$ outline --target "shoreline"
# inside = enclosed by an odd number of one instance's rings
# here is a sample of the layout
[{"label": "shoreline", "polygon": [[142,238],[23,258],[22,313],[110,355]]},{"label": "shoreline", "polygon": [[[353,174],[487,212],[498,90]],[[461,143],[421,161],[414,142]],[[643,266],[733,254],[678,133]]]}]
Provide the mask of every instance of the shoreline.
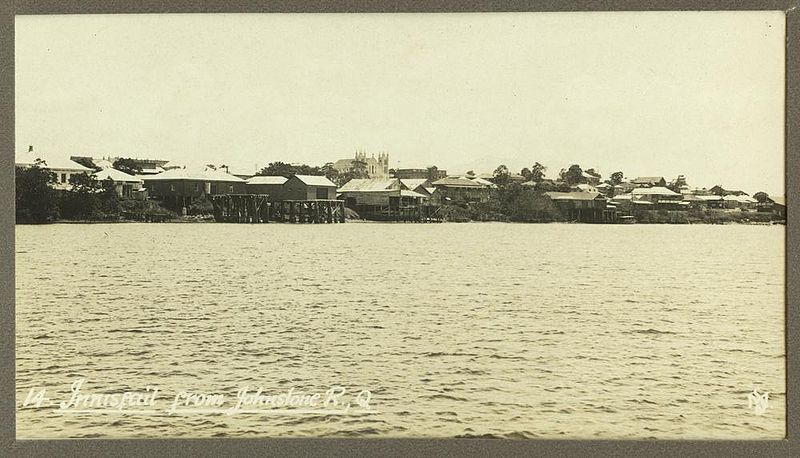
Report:
[{"label": "shoreline", "polygon": [[[666,225],[682,226],[697,225],[719,225],[786,226],[786,221],[772,221],[768,222],[756,221],[687,222],[683,223],[671,222],[647,222],[625,223],[590,223],[557,221],[547,222],[501,221],[443,221],[435,223],[392,221],[347,220],[346,224],[409,224],[420,225],[487,223],[525,225],[568,225],[607,226]],[[133,220],[59,220],[43,223],[15,223],[15,226],[39,226],[59,224],[70,225],[86,224],[90,225],[97,224],[130,224],[134,223],[143,224],[224,224],[259,225],[271,224],[290,225],[294,223],[277,222],[269,223],[218,223],[212,219],[184,218],[175,219],[157,222],[149,222]]]}]

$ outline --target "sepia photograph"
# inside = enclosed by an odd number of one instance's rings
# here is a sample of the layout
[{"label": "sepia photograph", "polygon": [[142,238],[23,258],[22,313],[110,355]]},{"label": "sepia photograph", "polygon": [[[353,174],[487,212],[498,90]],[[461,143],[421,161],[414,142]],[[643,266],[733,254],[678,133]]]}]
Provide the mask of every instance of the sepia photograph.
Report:
[{"label": "sepia photograph", "polygon": [[786,15],[784,11],[266,14],[111,14],[17,15],[14,21],[14,312],[15,426],[17,439],[351,438],[675,440],[781,440],[787,436],[786,225]]}]

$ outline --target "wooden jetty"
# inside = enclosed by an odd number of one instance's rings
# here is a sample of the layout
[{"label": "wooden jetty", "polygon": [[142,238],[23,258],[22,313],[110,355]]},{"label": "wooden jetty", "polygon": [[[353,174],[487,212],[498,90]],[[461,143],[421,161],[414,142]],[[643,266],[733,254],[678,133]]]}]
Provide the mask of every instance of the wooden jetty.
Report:
[{"label": "wooden jetty", "polygon": [[211,201],[214,208],[214,217],[217,222],[254,223],[284,222],[291,223],[345,223],[345,217],[344,202],[339,200],[327,200],[323,199],[307,200],[293,200],[271,201],[267,194],[226,194],[211,196]]}]

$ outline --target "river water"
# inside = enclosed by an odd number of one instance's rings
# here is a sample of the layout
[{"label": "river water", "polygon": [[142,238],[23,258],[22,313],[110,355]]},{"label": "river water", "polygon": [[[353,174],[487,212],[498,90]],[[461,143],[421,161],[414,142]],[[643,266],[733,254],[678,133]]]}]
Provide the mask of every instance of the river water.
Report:
[{"label": "river water", "polygon": [[[110,437],[275,437],[279,436],[577,438],[781,438],[785,434],[784,265],[784,227],[756,226],[446,224],[241,225],[213,224],[66,224],[16,227],[17,431],[19,438]],[[268,394],[340,392],[340,402],[301,414],[273,403],[229,414],[220,410],[235,405],[240,389]],[[124,414],[113,408],[58,409],[79,379],[81,393],[109,394],[158,388],[157,399]],[[760,416],[747,403],[752,390],[769,393],[769,405]],[[166,414],[178,393],[196,394],[185,410]],[[198,406],[202,395],[225,403]],[[349,395],[351,410],[342,409]]]}]

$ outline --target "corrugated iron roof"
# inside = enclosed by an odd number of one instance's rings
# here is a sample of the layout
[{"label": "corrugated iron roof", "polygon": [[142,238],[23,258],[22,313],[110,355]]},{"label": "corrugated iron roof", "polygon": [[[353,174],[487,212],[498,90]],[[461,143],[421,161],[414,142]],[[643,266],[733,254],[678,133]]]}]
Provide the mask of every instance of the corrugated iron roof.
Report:
[{"label": "corrugated iron roof", "polygon": [[595,192],[572,191],[574,192],[546,192],[545,194],[553,200],[593,200],[602,194]]},{"label": "corrugated iron roof", "polygon": [[144,181],[186,180],[210,181],[229,182],[244,182],[246,181],[220,170],[216,170],[207,168],[203,169],[197,169],[177,168],[165,171],[155,175],[141,176]]},{"label": "corrugated iron roof", "polygon": [[50,153],[42,153],[34,151],[26,153],[18,154],[15,157],[15,164],[22,166],[32,166],[38,158],[42,160],[47,164],[42,168],[73,171],[90,172],[93,170],[73,161],[66,156]]},{"label": "corrugated iron roof", "polygon": [[295,175],[300,181],[309,186],[317,186],[336,187],[336,185],[324,176],[300,175]]},{"label": "corrugated iron roof", "polygon": [[728,201],[732,201],[742,203],[755,203],[758,201],[757,200],[749,196],[745,195],[725,195],[727,196],[723,196],[723,200]]},{"label": "corrugated iron roof", "polygon": [[660,195],[679,196],[681,195],[665,187],[653,187],[649,188],[637,188],[632,190],[632,195]]},{"label": "corrugated iron roof", "polygon": [[401,185],[401,181],[396,178],[373,178],[371,179],[352,179],[339,188],[339,192],[371,192],[384,191],[396,189],[400,189]]},{"label": "corrugated iron roof", "polygon": [[658,176],[650,176],[648,177],[637,177],[636,179],[632,180],[632,183],[654,183],[662,181],[660,180],[665,180],[664,177]]},{"label": "corrugated iron roof", "polygon": [[450,177],[446,177],[432,183],[433,186],[463,187],[481,188],[485,188],[486,186],[469,179],[463,178]]},{"label": "corrugated iron roof", "polygon": [[588,192],[596,192],[596,188],[594,186],[587,184],[578,184],[574,187],[581,191]]},{"label": "corrugated iron roof", "polygon": [[471,178],[470,180],[476,183],[481,184],[485,186],[490,187],[494,186],[494,183],[480,177],[474,177],[476,178]]},{"label": "corrugated iron roof", "polygon": [[248,184],[253,184],[276,185],[282,185],[289,179],[282,176],[253,176],[245,182]]},{"label": "corrugated iron roof", "polygon": [[103,180],[110,179],[116,182],[137,182],[141,183],[143,181],[141,179],[126,173],[110,167],[109,167],[95,173],[95,178],[100,181],[105,181]]},{"label": "corrugated iron roof", "polygon": [[400,179],[400,182],[404,185],[409,189],[413,190],[420,186],[425,187],[426,184],[430,184],[428,179]]}]

